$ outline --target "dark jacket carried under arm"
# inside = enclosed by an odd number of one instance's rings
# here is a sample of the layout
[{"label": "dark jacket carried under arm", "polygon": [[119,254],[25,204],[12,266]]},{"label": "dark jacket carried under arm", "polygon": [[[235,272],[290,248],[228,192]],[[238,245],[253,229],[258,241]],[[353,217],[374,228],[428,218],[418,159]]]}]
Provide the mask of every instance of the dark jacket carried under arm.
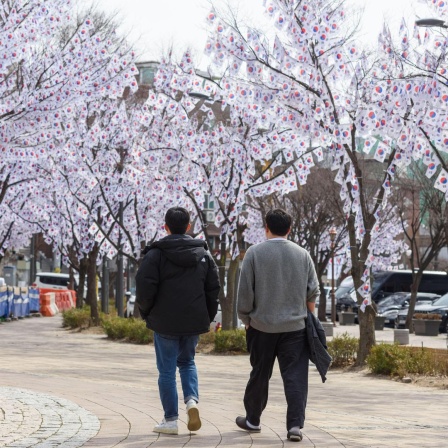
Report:
[{"label": "dark jacket carried under arm", "polygon": [[142,317],[146,321],[147,327],[160,334],[173,335],[191,335],[204,333],[209,331],[210,323],[215,317],[218,307],[218,296],[220,288],[218,272],[216,265],[204,241],[191,238],[189,235],[175,235],[167,236],[149,246],[136,276],[136,301]]},{"label": "dark jacket carried under arm", "polygon": [[320,322],[312,312],[308,310],[306,322],[307,336],[310,352],[310,359],[315,365],[322,379],[323,384],[326,380],[326,374],[331,363],[332,359],[327,350],[325,330],[323,328]]}]

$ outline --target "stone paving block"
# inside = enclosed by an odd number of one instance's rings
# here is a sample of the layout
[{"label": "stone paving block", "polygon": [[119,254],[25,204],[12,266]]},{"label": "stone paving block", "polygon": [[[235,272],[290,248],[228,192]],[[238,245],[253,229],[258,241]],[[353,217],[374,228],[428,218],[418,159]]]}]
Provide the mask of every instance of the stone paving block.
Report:
[{"label": "stone paving block", "polygon": [[[15,408],[14,412],[3,411],[4,415],[0,440],[0,446],[11,447],[25,447],[44,448],[58,446],[63,446],[66,442],[73,446],[80,447],[97,433],[100,426],[98,419],[92,414],[82,409],[77,405],[61,398],[28,390],[9,387],[0,388],[0,407],[9,410]],[[16,426],[20,414],[18,413],[22,407],[21,416],[23,420]],[[79,416],[83,416],[84,422],[80,421]],[[7,428],[7,434],[3,428]],[[65,418],[68,419],[65,425]],[[83,423],[85,427],[81,428]]]},{"label": "stone paving block", "polygon": [[[286,437],[286,406],[280,374],[276,365],[271,381],[269,403],[262,417],[262,433],[249,434],[235,427],[235,417],[245,412],[242,400],[250,369],[248,356],[229,356],[197,355],[201,400],[199,405],[203,426],[197,433],[190,434],[186,427],[185,404],[179,399],[179,436],[158,435],[151,430],[164,417],[158,394],[154,346],[140,346],[111,342],[101,335],[72,332],[60,328],[60,317],[25,321],[1,328],[2,352],[0,398],[0,446],[23,448],[28,446],[74,448],[81,446],[92,447],[161,448],[209,448],[213,447],[254,448],[290,447]],[[310,370],[310,384],[304,438],[299,446],[326,448],[399,447],[440,448],[446,446],[448,391],[419,387],[353,372],[330,371],[327,383],[323,384],[313,366]]]}]

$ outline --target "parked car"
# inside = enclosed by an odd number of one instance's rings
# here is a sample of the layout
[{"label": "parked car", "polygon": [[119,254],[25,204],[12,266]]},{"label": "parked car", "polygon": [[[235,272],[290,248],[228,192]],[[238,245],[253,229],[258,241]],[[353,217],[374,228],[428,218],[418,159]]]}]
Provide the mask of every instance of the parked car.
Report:
[{"label": "parked car", "polygon": [[[325,286],[324,288],[326,300],[326,315],[331,316],[331,287]],[[317,297],[315,304],[316,313],[319,306],[320,301],[319,298],[321,297]]]},{"label": "parked car", "polygon": [[351,276],[349,276],[342,280],[342,281],[337,289],[336,288],[335,295],[336,299],[338,299],[343,296],[353,291],[354,289],[354,285],[353,280]]},{"label": "parked car", "polygon": [[[446,333],[448,324],[448,293],[438,299],[434,301],[431,305],[427,304],[416,305],[414,312],[417,313],[435,313],[440,314],[441,318],[441,322],[439,331],[442,333]],[[399,312],[395,324],[395,328],[404,328],[408,312],[409,310],[405,309]]]},{"label": "parked car", "polygon": [[[222,316],[221,305],[218,306],[218,311],[215,317],[215,319],[211,322],[210,329],[213,331],[218,331],[221,327],[222,329]],[[244,329],[246,327],[245,326],[242,321],[238,318],[238,323],[237,327],[240,328]]]},{"label": "parked car", "polygon": [[[102,287],[101,282],[99,278],[97,278],[97,301],[101,300],[101,295]],[[87,277],[86,275],[85,279],[83,297],[84,301],[87,297],[87,288],[88,290],[87,281]],[[78,291],[79,280],[79,276],[77,273],[74,275],[75,281],[75,290]]]},{"label": "parked car", "polygon": [[337,289],[335,293],[336,308],[336,312],[347,311],[350,309],[355,312],[357,312],[358,305],[357,305],[354,285],[352,277],[348,276],[342,281],[340,285]]},{"label": "parked car", "polygon": [[[34,288],[48,288],[66,290],[68,289],[69,281],[69,274],[67,273],[41,272],[37,272],[35,280],[31,286]],[[79,275],[75,273],[74,278],[74,288],[77,293],[78,291],[79,279]],[[84,285],[83,298],[84,300],[87,296],[87,278]],[[98,279],[98,300],[100,300],[101,283]]]},{"label": "parked car", "polygon": [[[396,270],[394,271],[378,271],[373,273],[374,281],[372,287],[372,299],[376,304],[383,298],[388,296],[396,292],[411,292],[412,278],[412,270]],[[423,271],[422,278],[419,287],[419,292],[423,292],[444,295],[448,290],[448,276],[446,272],[440,271]]]},{"label": "parked car", "polygon": [[[395,270],[393,271],[377,271],[373,273],[372,296],[372,301],[376,303],[385,298],[397,292],[410,292],[412,281],[412,270]],[[448,276],[446,272],[440,271],[424,271],[422,277],[419,288],[419,292],[426,292],[440,295],[445,294],[448,289]],[[356,301],[356,296],[352,278],[348,276],[342,283],[336,292],[337,300],[337,312],[343,311],[350,308],[354,312],[358,313],[358,305]],[[349,287],[351,281],[351,289]]]},{"label": "parked car", "polygon": [[[48,288],[65,290],[68,289],[69,279],[69,274],[65,273],[42,272],[36,273],[36,278],[33,284],[32,283],[32,287],[37,288]],[[75,278],[75,289],[77,289],[77,283]]]},{"label": "parked car", "polygon": [[[411,296],[411,293],[407,292],[398,292],[387,297],[379,301],[377,310],[378,315],[386,317],[385,326],[389,326],[394,327],[399,312],[408,308]],[[419,292],[416,299],[418,304],[430,304],[437,299],[440,298],[440,295],[429,293],[425,293]]]}]

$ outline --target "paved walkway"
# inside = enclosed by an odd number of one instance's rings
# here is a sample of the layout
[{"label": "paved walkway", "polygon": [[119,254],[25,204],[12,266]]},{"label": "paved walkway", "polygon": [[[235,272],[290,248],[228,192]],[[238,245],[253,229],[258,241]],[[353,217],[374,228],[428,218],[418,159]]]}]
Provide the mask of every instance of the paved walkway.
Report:
[{"label": "paved walkway", "polygon": [[[180,414],[179,436],[157,435],[150,430],[163,416],[159,399],[153,346],[139,346],[109,341],[102,335],[69,332],[61,328],[61,317],[50,318],[36,318],[0,325],[0,447],[86,447],[169,448],[173,447],[200,448],[224,447],[247,448],[273,448],[293,445],[286,440],[285,404],[279,371],[275,369],[271,382],[269,403],[262,419],[262,433],[250,435],[238,429],[234,423],[235,417],[243,412],[242,396],[249,371],[248,356],[197,356],[200,378],[202,429],[195,434],[190,434],[186,427],[184,410]],[[310,388],[303,442],[298,446],[323,448],[342,447],[447,447],[448,421],[448,391],[419,387],[357,373],[330,372],[327,383],[323,384],[313,366],[310,371]]]}]

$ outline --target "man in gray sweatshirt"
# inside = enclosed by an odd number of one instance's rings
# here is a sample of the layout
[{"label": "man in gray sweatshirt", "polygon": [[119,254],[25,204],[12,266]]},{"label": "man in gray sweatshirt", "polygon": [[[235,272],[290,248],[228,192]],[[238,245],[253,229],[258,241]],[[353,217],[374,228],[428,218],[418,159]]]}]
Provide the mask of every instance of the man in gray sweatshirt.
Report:
[{"label": "man in gray sweatshirt", "polygon": [[238,292],[238,315],[246,327],[246,338],[252,369],[244,397],[246,417],[237,417],[236,423],[240,428],[250,432],[261,432],[260,421],[261,415],[267,404],[269,382],[275,361],[277,357],[282,376],[287,404],[287,437],[292,441],[301,441],[304,422],[308,388],[308,375],[309,353],[305,323],[308,308],[313,313],[316,299],[319,294],[319,285],[313,262],[308,252],[296,244],[287,240],[292,220],[291,216],[281,209],[274,209],[266,214],[266,231],[267,241],[248,248],[243,261]]}]

